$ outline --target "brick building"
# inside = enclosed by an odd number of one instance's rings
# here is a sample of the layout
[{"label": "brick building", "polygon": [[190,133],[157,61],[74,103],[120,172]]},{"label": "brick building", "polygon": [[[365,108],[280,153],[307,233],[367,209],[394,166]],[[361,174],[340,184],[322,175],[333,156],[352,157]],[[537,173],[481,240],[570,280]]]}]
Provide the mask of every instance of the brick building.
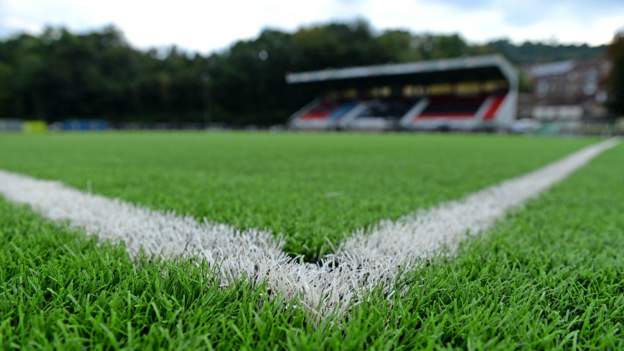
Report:
[{"label": "brick building", "polygon": [[596,59],[577,61],[565,61],[534,65],[525,67],[524,71],[531,81],[533,88],[531,93],[520,94],[518,114],[520,118],[533,118],[544,121],[571,121],[604,117],[608,114],[605,105],[607,98],[607,90],[606,83],[610,69],[610,63],[605,59],[596,57]]}]

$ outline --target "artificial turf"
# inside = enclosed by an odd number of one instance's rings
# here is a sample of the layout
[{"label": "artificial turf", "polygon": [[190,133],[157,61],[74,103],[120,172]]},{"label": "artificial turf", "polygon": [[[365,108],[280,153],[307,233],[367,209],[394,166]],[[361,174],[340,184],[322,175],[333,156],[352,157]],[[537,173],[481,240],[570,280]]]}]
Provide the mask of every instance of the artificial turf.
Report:
[{"label": "artificial turf", "polygon": [[42,136],[4,135],[0,136],[0,168],[21,172],[43,178],[60,180],[77,188],[126,200],[157,209],[170,210],[244,228],[263,228],[286,238],[285,251],[313,260],[327,253],[353,231],[373,225],[382,219],[394,219],[420,208],[426,208],[446,200],[454,199],[494,183],[536,168],[592,142],[587,139],[534,138],[484,135],[344,134],[204,133],[111,133],[107,134],[54,134]]},{"label": "artificial turf", "polygon": [[141,258],[134,262],[128,259],[122,246],[98,243],[82,234],[41,219],[26,208],[0,201],[0,348],[115,349],[192,349],[412,349],[416,348],[515,349],[622,349],[624,345],[624,208],[624,145],[599,157],[573,176],[507,218],[490,231],[465,242],[455,258],[439,257],[409,274],[399,284],[398,293],[388,297],[376,292],[345,315],[321,318],[275,296],[270,300],[263,286],[250,286],[244,282],[222,288],[207,267],[200,262],[157,261]]}]

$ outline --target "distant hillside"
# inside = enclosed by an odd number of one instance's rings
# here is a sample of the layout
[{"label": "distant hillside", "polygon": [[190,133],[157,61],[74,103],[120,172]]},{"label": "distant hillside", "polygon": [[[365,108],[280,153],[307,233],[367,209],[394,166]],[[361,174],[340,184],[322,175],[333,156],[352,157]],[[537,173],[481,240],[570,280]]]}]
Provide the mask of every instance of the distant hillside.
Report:
[{"label": "distant hillside", "polygon": [[527,64],[567,60],[585,59],[597,57],[606,53],[606,45],[600,46],[590,46],[586,44],[578,45],[573,45],[555,44],[535,42],[525,42],[518,45],[514,44],[507,40],[499,40],[488,43],[487,46],[491,47],[494,51],[502,54],[512,61],[517,64]]}]

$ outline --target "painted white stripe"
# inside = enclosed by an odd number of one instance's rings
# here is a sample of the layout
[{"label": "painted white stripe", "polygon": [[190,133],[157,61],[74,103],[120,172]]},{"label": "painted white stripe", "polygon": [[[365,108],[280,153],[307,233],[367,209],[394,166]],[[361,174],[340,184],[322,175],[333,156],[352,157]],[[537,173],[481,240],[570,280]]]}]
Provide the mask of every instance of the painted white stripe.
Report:
[{"label": "painted white stripe", "polygon": [[125,242],[131,255],[135,255],[142,250],[148,254],[169,257],[201,257],[217,268],[223,283],[227,284],[243,276],[255,281],[266,281],[271,289],[291,298],[297,298],[312,311],[320,313],[344,309],[361,298],[369,290],[381,284],[389,291],[400,272],[411,269],[420,261],[431,257],[445,247],[453,252],[468,233],[477,233],[491,226],[506,213],[560,181],[604,151],[616,145],[618,141],[613,139],[588,147],[548,166],[475,193],[462,200],[450,202],[429,210],[420,211],[394,222],[385,220],[370,232],[360,231],[342,244],[334,254],[328,256],[319,264],[304,263],[283,254],[281,242],[267,232],[254,230],[240,231],[228,225],[205,222],[199,223],[192,218],[150,210],[117,200],[78,191],[57,182],[40,180],[6,171],[0,171],[0,193],[13,202],[30,205],[34,210],[49,219],[68,222],[71,226],[82,228],[101,239]]}]

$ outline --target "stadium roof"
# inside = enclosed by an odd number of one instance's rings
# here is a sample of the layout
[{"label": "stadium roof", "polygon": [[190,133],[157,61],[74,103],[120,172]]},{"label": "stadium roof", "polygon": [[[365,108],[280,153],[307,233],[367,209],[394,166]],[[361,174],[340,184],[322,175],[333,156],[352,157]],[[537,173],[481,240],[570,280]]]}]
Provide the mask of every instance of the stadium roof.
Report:
[{"label": "stadium roof", "polygon": [[559,75],[567,73],[574,68],[574,61],[570,60],[566,60],[568,61],[563,61],[543,64],[539,64],[535,65],[530,68],[530,74],[536,77],[546,76],[553,75]]},{"label": "stadium roof", "polygon": [[496,76],[506,79],[512,85],[517,85],[517,73],[514,67],[500,55],[467,57],[407,63],[351,67],[346,68],[292,73],[286,74],[286,81],[291,84],[337,81],[342,80],[353,80],[365,78],[373,78],[405,76],[419,76],[423,77],[435,75],[444,76],[449,80],[461,80],[464,75],[468,80],[477,77],[485,77],[490,78]]}]

